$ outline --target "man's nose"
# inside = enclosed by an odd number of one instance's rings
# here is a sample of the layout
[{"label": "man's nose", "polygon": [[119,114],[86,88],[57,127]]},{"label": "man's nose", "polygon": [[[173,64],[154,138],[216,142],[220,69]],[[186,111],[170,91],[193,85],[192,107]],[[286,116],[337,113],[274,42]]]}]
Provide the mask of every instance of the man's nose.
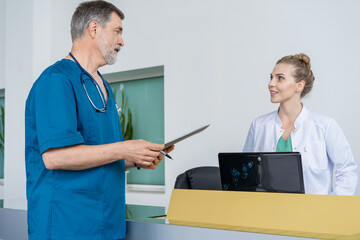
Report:
[{"label": "man's nose", "polygon": [[118,45],[122,46],[123,48],[124,44],[124,41],[121,35],[120,38],[118,40]]}]

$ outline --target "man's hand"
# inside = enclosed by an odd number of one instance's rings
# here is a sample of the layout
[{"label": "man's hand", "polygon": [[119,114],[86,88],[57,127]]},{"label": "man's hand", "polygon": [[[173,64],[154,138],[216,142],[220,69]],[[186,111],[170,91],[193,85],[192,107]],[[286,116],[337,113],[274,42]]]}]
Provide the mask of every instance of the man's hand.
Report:
[{"label": "man's hand", "polygon": [[162,153],[158,152],[164,148],[164,144],[157,144],[153,143],[143,140],[129,140],[121,143],[121,146],[124,157],[125,160],[132,163],[135,163],[137,167],[155,169],[158,165],[162,158]]},{"label": "man's hand", "polygon": [[[146,169],[155,169],[159,165],[162,160],[164,156],[159,151],[161,150],[167,153],[171,152],[174,148],[175,146],[173,145],[168,148],[164,150],[163,150],[164,146],[163,144],[156,144],[142,140],[129,140],[122,143],[131,144],[134,146],[133,151],[131,155],[133,162],[129,159],[125,158],[126,162],[125,161],[126,168],[134,167],[136,163],[136,167],[138,167]],[[145,147],[145,151],[141,152],[142,153],[146,152],[153,156],[152,158],[148,157],[141,159],[134,157],[134,153],[135,147]],[[150,152],[146,151],[150,149]],[[141,156],[143,154],[141,154],[137,156]]]},{"label": "man's hand", "polygon": [[[153,162],[154,165],[154,168],[152,168],[153,166],[150,166],[151,169],[155,169],[157,167],[164,157],[163,153],[162,155],[161,153],[158,157],[158,161]],[[175,145],[173,145],[167,148],[168,149],[162,150],[166,153],[168,153],[172,151],[175,147]]]}]

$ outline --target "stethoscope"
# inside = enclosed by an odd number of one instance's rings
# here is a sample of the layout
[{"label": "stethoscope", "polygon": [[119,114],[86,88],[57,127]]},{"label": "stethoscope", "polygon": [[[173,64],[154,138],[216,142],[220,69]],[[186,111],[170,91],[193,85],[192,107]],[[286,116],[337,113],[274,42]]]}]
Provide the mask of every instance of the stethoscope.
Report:
[{"label": "stethoscope", "polygon": [[[77,60],[72,54],[71,51],[69,54],[78,66],[82,72],[80,75],[80,79],[86,94],[91,104],[95,109],[98,112],[105,112],[106,110],[106,105],[105,100],[102,93],[100,88],[98,84],[92,76],[81,66]],[[101,108],[96,107],[89,95],[85,85],[85,81],[83,77],[83,75],[87,75],[95,85],[101,99],[103,107]],[[99,75],[103,82],[105,87],[106,87],[106,84],[101,74],[97,71],[98,75]]]}]

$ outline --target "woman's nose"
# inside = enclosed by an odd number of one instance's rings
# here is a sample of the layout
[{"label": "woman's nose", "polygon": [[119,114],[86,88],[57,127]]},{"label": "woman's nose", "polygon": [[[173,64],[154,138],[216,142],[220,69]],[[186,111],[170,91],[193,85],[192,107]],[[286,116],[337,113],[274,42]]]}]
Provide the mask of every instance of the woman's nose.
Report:
[{"label": "woman's nose", "polygon": [[271,79],[269,82],[268,86],[270,87],[275,86],[275,82],[274,79]]}]

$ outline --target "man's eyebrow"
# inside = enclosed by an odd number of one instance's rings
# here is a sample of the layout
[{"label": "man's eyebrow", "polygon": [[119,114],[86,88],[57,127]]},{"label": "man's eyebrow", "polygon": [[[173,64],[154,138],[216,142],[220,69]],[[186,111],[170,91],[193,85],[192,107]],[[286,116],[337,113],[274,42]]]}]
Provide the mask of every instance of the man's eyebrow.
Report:
[{"label": "man's eyebrow", "polygon": [[118,27],[116,27],[115,30],[118,30],[122,32],[123,30],[124,29],[120,26]]}]

